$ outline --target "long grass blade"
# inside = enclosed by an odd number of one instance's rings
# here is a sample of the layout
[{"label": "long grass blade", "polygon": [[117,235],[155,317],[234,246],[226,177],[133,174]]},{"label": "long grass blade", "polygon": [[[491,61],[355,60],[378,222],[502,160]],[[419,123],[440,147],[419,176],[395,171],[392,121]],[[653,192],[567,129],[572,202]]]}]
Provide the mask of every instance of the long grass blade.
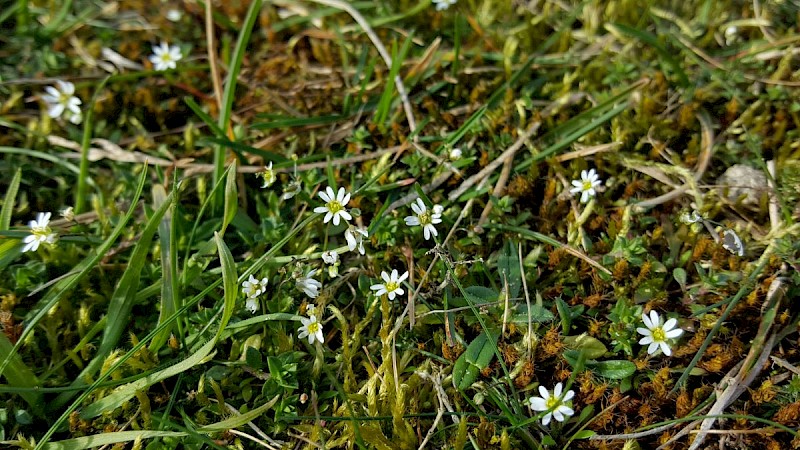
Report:
[{"label": "long grass blade", "polygon": [[9,230],[11,217],[15,205],[16,197],[19,187],[21,179],[21,169],[18,169],[15,174],[5,193],[2,210],[0,210],[0,231]]}]

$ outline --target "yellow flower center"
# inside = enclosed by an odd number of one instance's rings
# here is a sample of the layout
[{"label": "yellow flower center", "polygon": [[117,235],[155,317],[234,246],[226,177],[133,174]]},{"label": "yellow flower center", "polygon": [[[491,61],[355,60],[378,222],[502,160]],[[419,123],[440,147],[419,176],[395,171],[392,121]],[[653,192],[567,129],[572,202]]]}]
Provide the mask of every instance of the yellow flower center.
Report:
[{"label": "yellow flower center", "polygon": [[386,287],[387,292],[392,292],[398,289],[399,288],[399,284],[395,282],[391,281],[387,283],[386,283],[385,287]]},{"label": "yellow flower center", "polygon": [[583,191],[587,191],[593,188],[592,181],[588,180],[584,180],[583,183],[582,187]]},{"label": "yellow flower center", "polygon": [[320,329],[320,324],[317,322],[311,322],[307,327],[309,334],[316,334]]},{"label": "yellow flower center", "polygon": [[336,200],[331,200],[333,201],[328,202],[326,206],[331,213],[335,214],[338,212],[342,211],[344,208],[340,202]]},{"label": "yellow flower center", "polygon": [[418,216],[421,225],[425,225],[430,224],[432,223],[431,214],[427,211],[426,211],[419,215]]},{"label": "yellow flower center", "polygon": [[654,342],[662,342],[666,340],[666,333],[663,329],[662,327],[657,327],[656,329],[652,331],[652,334]]},{"label": "yellow flower center", "polygon": [[559,399],[553,396],[553,397],[548,398],[545,403],[545,407],[546,406],[548,410],[552,410],[556,408],[559,405],[560,401]]}]

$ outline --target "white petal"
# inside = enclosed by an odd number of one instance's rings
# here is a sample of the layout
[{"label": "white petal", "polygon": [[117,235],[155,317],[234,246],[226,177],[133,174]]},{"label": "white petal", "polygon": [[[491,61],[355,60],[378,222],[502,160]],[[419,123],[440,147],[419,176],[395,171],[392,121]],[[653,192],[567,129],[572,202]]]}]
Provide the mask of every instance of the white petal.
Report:
[{"label": "white petal", "polygon": [[680,329],[675,329],[673,330],[667,331],[665,334],[667,338],[672,339],[676,338],[682,335],[684,330]]},{"label": "white petal", "polygon": [[565,405],[560,405],[557,409],[557,411],[565,416],[565,418],[574,415],[574,410],[571,408]]},{"label": "white petal", "polygon": [[563,402],[567,402],[571,400],[574,396],[574,391],[569,389],[562,399]]},{"label": "white petal", "polygon": [[649,315],[651,323],[653,324],[653,328],[658,326],[659,322],[660,324],[660,319],[658,314],[655,310],[651,310]]},{"label": "white petal", "polygon": [[653,354],[655,353],[659,346],[659,344],[655,342],[651,342],[649,345],[647,352],[652,355]]},{"label": "white petal", "polygon": [[61,116],[65,109],[64,105],[60,103],[56,103],[58,104],[53,104],[48,110],[48,115],[52,118],[56,118]]},{"label": "white petal", "polygon": [[670,318],[664,323],[663,328],[666,331],[671,330],[676,327],[678,321],[674,318]]},{"label": "white petal", "polygon": [[416,226],[420,225],[420,222],[417,216],[408,216],[404,218],[404,219],[407,226]]},{"label": "white petal", "polygon": [[660,345],[662,351],[666,356],[670,356],[671,354],[671,350],[669,346],[668,346],[666,342],[661,342]]},{"label": "white petal", "polygon": [[550,398],[550,394],[549,392],[544,386],[540,385],[538,388],[538,390],[541,396],[545,401],[549,399]]},{"label": "white petal", "polygon": [[560,382],[556,384],[556,385],[553,392],[553,397],[560,398],[562,392],[563,386],[561,382]]},{"label": "white petal", "polygon": [[558,407],[552,413],[554,418],[559,422],[563,422],[565,419]]},{"label": "white petal", "polygon": [[320,191],[318,194],[318,195],[321,199],[327,203],[333,200],[333,197],[329,196],[325,191]]},{"label": "white petal", "polygon": [[642,320],[646,327],[650,330],[652,330],[656,325],[651,322],[649,318],[646,314],[642,314]]},{"label": "white petal", "polygon": [[408,271],[407,271],[402,275],[401,275],[397,281],[400,282],[401,282],[407,279],[409,275]]},{"label": "white petal", "polygon": [[530,397],[529,401],[531,408],[535,411],[545,411],[549,408],[546,406],[546,402],[543,398],[537,397]]},{"label": "white petal", "polygon": [[636,329],[637,333],[641,334],[645,336],[652,336],[652,332],[650,329],[638,327]]},{"label": "white petal", "polygon": [[550,422],[552,417],[552,413],[547,413],[542,419],[542,424],[544,425],[548,425]]},{"label": "white petal", "polygon": [[654,340],[652,336],[647,336],[639,340],[639,345],[646,345],[651,344],[655,341]]}]

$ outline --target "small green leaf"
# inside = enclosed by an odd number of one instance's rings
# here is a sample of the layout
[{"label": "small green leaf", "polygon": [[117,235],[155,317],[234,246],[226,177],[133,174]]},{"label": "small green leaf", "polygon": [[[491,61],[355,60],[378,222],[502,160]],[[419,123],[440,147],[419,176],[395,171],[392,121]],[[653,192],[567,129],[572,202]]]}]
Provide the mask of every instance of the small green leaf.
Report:
[{"label": "small green leaf", "polygon": [[687,275],[686,271],[682,268],[680,267],[676,267],[673,271],[673,275],[674,279],[678,282],[681,287],[681,288],[685,288],[686,285]]},{"label": "small green leaf", "polygon": [[597,434],[595,433],[597,432],[590,430],[582,430],[572,435],[571,439],[573,440],[588,439]]},{"label": "small green leaf", "polygon": [[502,283],[508,282],[509,297],[516,298],[519,294],[522,286],[522,282],[520,262],[518,257],[517,246],[514,241],[509,240],[505,242],[502,250],[498,258],[498,271],[500,275]]},{"label": "small green leaf", "polygon": [[633,362],[625,360],[607,360],[609,361],[587,362],[587,367],[589,368],[602,377],[610,379],[623,379],[633,375],[636,371],[636,367]]},{"label": "small green leaf", "polygon": [[456,387],[460,390],[466,390],[476,381],[479,373],[489,365],[494,357],[494,342],[498,339],[496,335],[489,336],[486,331],[473,340],[469,345],[466,350],[457,360],[453,369],[453,380]]},{"label": "small green leaf", "polygon": [[577,336],[567,336],[562,339],[567,348],[583,352],[588,360],[596,359],[602,357],[607,352],[607,348],[602,342],[595,338],[585,333]]}]

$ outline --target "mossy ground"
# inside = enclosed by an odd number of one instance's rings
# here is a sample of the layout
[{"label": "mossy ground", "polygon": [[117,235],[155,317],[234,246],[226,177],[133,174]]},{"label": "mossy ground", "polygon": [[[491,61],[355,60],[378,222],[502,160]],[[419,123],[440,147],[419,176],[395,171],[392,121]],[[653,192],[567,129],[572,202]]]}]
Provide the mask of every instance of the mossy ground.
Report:
[{"label": "mossy ground", "polygon": [[[726,448],[800,448],[800,356],[797,349],[800,214],[798,5],[794,2],[691,1],[687,2],[462,0],[442,12],[426,1],[234,1],[214,2],[135,0],[116,2],[5,1],[0,69],[0,144],[3,197],[0,231],[0,354],[5,385],[0,385],[0,430],[6,445],[37,449],[60,440],[63,449],[112,444],[120,448],[627,448]],[[326,224],[311,211],[324,203],[316,194],[330,184],[351,191],[352,223],[369,228],[364,255],[347,248],[344,225]],[[684,330],[668,357],[638,344],[642,313],[654,310]],[[49,117],[41,94],[58,79],[75,83],[85,121],[80,125]],[[560,382],[575,392],[572,418],[545,426],[527,400]],[[58,244],[22,254],[25,224],[41,211],[52,211]],[[444,207],[435,240],[403,222],[416,196]],[[757,189],[743,191],[717,182],[736,163],[767,176]],[[183,57],[175,70],[155,72],[147,56],[161,41],[180,46]],[[370,286],[393,269],[411,274],[395,301],[373,295]],[[323,325],[324,343],[298,339],[299,321],[313,302]],[[572,181],[592,167],[603,182],[588,204],[570,192]],[[247,310],[240,284],[251,274],[269,281],[254,314]],[[323,285],[319,297],[310,300],[295,282],[312,268]],[[338,274],[329,273],[319,253],[339,248]],[[742,255],[726,250],[722,239],[732,230],[742,239]],[[257,175],[271,160],[278,180],[266,189]],[[695,210],[705,219],[691,225],[680,217]],[[70,205],[77,215],[62,220],[56,214]]]}]

